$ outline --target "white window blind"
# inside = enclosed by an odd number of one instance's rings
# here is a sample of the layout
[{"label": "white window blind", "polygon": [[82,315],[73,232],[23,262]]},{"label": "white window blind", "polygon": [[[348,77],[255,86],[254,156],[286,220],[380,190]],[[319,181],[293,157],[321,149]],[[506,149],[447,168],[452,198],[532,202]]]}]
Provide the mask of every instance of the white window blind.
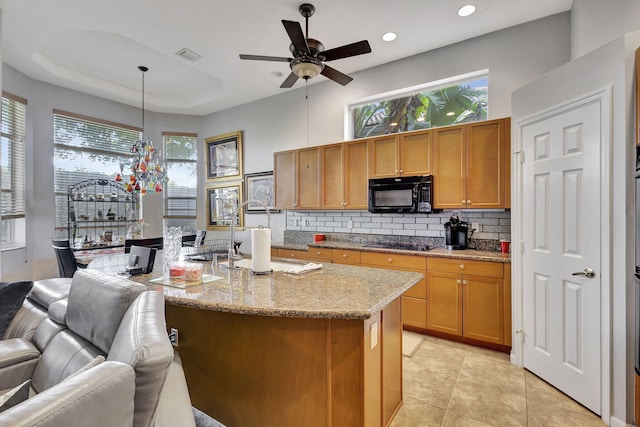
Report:
[{"label": "white window blind", "polygon": [[131,162],[131,147],[135,141],[141,139],[141,129],[134,127],[115,123],[58,110],[54,110],[54,186],[56,206],[56,229],[58,237],[66,237],[68,225],[67,218],[67,194],[69,185],[89,179],[114,179],[115,175],[123,169],[124,175],[128,176],[128,168]]},{"label": "white window blind", "polygon": [[181,227],[185,232],[195,231],[197,210],[197,135],[190,133],[181,133],[163,132],[165,161],[169,181],[164,189],[164,215],[166,226]]},{"label": "white window blind", "polygon": [[[25,218],[25,159],[26,107],[27,101],[3,91],[1,111],[1,142],[0,153],[2,206],[1,213],[2,220]],[[3,241],[7,240],[3,236]]]}]

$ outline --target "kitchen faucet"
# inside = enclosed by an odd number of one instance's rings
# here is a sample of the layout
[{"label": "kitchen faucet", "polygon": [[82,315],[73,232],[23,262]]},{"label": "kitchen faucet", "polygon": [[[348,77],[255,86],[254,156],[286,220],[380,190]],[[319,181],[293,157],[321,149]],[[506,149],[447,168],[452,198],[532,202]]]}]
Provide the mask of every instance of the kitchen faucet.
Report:
[{"label": "kitchen faucet", "polygon": [[243,258],[239,251],[240,244],[236,244],[235,239],[235,225],[239,209],[242,209],[246,205],[250,203],[254,203],[259,205],[264,208],[267,215],[268,221],[267,228],[270,228],[270,212],[268,206],[263,202],[256,200],[247,200],[237,206],[233,202],[236,200],[234,195],[230,195],[229,198],[233,199],[231,209],[232,211],[232,216],[230,226],[230,241],[228,255],[228,265],[230,269],[235,268],[235,262]]}]

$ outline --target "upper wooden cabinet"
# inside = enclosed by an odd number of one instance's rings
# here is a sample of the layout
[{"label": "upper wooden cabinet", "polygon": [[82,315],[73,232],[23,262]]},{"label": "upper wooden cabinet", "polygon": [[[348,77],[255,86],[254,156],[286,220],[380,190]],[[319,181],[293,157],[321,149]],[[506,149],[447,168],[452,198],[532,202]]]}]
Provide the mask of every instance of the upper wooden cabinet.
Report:
[{"label": "upper wooden cabinet", "polygon": [[367,167],[368,147],[366,139],[320,147],[321,165],[321,204],[323,209],[368,209],[368,197],[367,188],[368,182]]},{"label": "upper wooden cabinet", "polygon": [[432,129],[413,132],[381,136],[369,139],[369,164],[370,178],[379,178],[403,176],[428,175],[432,173]]},{"label": "upper wooden cabinet", "polygon": [[320,209],[320,158],[318,146],[305,149],[274,153],[274,172],[275,206],[280,209]]},{"label": "upper wooden cabinet", "polygon": [[510,119],[506,118],[438,129],[434,129],[434,207],[440,209],[463,208],[510,208],[510,180],[509,174],[510,150]]}]

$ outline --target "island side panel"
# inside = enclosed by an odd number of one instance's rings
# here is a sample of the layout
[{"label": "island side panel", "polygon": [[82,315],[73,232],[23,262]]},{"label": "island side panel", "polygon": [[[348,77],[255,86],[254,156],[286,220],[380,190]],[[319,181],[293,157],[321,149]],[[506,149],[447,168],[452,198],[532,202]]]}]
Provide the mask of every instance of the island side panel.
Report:
[{"label": "island side panel", "polygon": [[217,312],[167,304],[167,327],[179,328],[179,352],[181,356],[192,402],[194,406],[228,426],[243,426],[258,425],[266,427],[288,425],[327,426],[329,422],[329,362],[328,358],[329,320],[254,316]]},{"label": "island side panel", "polygon": [[383,411],[382,416],[383,425],[389,425],[402,404],[403,399],[402,374],[402,298],[398,298],[383,309],[382,315],[383,332],[382,341],[382,395],[383,403],[382,407]]}]

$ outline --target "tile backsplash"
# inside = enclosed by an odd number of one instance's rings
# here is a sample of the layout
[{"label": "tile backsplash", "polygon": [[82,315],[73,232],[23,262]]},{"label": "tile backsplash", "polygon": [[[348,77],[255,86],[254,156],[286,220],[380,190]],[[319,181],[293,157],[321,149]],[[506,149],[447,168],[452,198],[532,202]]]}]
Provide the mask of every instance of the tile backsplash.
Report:
[{"label": "tile backsplash", "polygon": [[[355,243],[374,242],[380,239],[407,240],[428,244],[432,246],[444,246],[444,223],[449,220],[452,211],[430,214],[377,214],[366,211],[287,211],[286,220],[285,240],[294,243],[303,243],[315,233],[326,233],[329,239],[351,241]],[[496,250],[501,239],[510,240],[511,222],[510,211],[470,211],[460,211],[461,219],[468,222],[470,229],[473,223],[477,223],[478,229],[474,231],[470,241],[470,246],[476,245],[477,249]]]}]

